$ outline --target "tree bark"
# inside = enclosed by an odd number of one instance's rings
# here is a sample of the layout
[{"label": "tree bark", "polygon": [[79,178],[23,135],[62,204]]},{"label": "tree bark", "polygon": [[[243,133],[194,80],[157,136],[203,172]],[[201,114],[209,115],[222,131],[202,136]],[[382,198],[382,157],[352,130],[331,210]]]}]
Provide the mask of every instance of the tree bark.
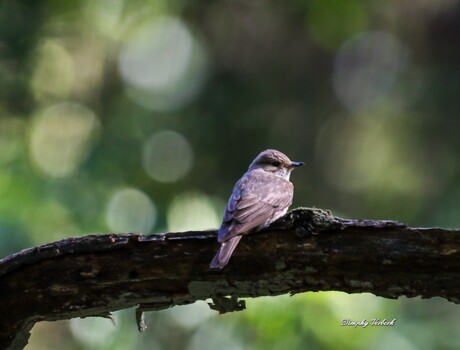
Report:
[{"label": "tree bark", "polygon": [[238,297],[253,297],[312,291],[343,291],[349,293],[369,292],[387,298],[396,298],[400,296],[428,298],[438,296],[460,304],[460,231],[435,228],[412,228],[398,222],[377,220],[350,220],[333,217],[329,211],[300,208],[292,211],[266,230],[246,236],[242,239],[228,266],[221,270],[210,270],[209,264],[218,247],[215,231],[196,231],[145,236],[137,234],[103,234],[67,239],[38,247],[27,249],[0,260],[0,294],[1,300],[0,349],[21,349],[26,345],[31,328],[37,321],[67,319],[76,317],[99,316],[108,317],[110,312],[139,305],[137,316],[139,327],[143,328],[142,311],[156,310],[213,298],[212,308],[222,312],[244,309],[244,303],[237,301]]}]

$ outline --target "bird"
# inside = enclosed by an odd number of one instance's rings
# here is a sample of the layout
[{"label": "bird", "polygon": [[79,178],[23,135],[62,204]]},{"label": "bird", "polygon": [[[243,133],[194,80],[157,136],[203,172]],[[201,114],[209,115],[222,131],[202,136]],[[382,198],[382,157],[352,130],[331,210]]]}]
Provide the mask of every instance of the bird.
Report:
[{"label": "bird", "polygon": [[221,225],[218,231],[217,239],[220,245],[216,255],[210,264],[211,269],[222,269],[227,265],[232,254],[243,235],[260,230],[267,227],[285,214],[292,203],[294,187],[290,179],[291,170],[304,164],[303,162],[293,162],[283,153],[274,149],[268,149],[261,152],[253,161],[244,175],[236,182],[226,207]]}]

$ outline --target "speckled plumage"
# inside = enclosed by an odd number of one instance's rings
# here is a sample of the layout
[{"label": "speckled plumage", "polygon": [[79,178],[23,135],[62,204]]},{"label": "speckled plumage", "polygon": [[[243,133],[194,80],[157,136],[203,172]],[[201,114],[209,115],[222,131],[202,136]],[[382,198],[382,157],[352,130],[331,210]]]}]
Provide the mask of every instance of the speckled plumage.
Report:
[{"label": "speckled plumage", "polygon": [[285,214],[292,203],[294,187],[289,180],[290,173],[295,167],[304,164],[299,162],[293,162],[284,154],[275,150],[266,150],[258,155],[242,178],[235,184],[232,194],[229,199],[221,226],[218,232],[218,241],[221,245],[211,264],[211,268],[224,268],[242,236],[251,232],[257,231],[269,225]]}]

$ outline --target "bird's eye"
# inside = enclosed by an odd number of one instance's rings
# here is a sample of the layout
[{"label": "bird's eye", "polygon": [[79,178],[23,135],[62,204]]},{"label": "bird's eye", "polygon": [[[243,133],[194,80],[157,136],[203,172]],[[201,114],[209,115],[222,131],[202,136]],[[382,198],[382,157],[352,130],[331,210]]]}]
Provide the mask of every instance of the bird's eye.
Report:
[{"label": "bird's eye", "polygon": [[275,160],[275,162],[274,160],[271,164],[276,167],[279,167],[280,166],[280,162]]}]

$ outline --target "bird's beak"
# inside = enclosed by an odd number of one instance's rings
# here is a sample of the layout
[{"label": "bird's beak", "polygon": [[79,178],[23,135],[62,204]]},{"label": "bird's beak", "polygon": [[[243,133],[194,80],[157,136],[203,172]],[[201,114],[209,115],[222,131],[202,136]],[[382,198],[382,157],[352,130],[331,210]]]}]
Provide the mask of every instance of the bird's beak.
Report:
[{"label": "bird's beak", "polygon": [[292,162],[290,165],[291,169],[292,168],[298,167],[304,165],[304,162]]}]

